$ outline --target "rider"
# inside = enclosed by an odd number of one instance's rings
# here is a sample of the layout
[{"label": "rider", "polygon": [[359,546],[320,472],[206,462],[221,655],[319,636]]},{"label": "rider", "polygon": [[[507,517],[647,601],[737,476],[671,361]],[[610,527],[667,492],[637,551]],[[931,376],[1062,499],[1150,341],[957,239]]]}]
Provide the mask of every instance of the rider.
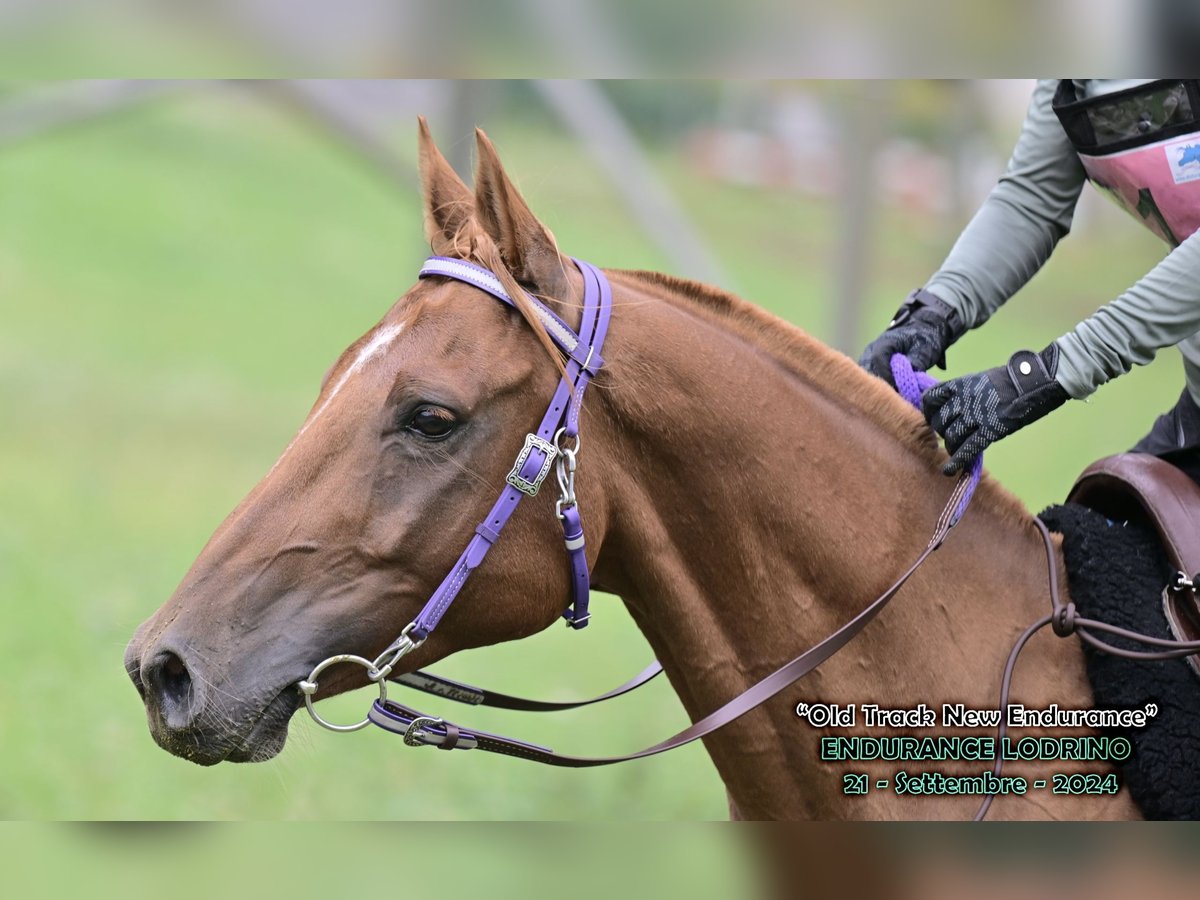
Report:
[{"label": "rider", "polygon": [[1175,404],[1132,449],[1166,458],[1200,482],[1200,217],[1200,80],[1117,81],[1039,81],[1008,168],[933,277],[909,296],[885,331],[863,351],[860,365],[892,383],[889,361],[894,353],[904,353],[918,370],[945,364],[945,350],[965,332],[982,324],[1038,271],[1068,229],[1085,180],[1091,180],[1172,247],[1167,256],[1136,284],[1040,352],[1017,351],[1006,365],[951,380],[927,391],[922,404],[927,420],[945,439],[951,459],[943,471],[950,475],[966,467],[987,445],[1024,427],[1072,398],[1084,399],[1103,383],[1151,360],[1159,348],[1177,344],[1183,356],[1187,386]]}]

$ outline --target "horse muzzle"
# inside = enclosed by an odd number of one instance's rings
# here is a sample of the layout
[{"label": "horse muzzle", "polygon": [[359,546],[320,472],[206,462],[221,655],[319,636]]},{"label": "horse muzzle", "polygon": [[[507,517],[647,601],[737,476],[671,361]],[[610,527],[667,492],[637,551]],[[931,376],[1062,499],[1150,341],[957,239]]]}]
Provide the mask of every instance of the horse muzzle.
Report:
[{"label": "horse muzzle", "polygon": [[166,751],[200,765],[208,766],[224,761],[242,762],[267,760],[278,754],[286,741],[288,722],[303,700],[290,682],[264,702],[242,698],[227,688],[217,688],[211,676],[203,672],[203,661],[179,648],[162,643],[142,652],[136,635],[125,651],[125,668],[145,706],[149,730],[156,743]]}]

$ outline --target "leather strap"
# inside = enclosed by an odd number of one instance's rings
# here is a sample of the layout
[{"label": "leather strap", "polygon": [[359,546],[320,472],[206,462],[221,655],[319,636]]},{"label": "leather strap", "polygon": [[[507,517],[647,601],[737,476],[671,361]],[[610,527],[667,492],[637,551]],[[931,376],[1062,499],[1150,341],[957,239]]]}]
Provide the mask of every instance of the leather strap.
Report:
[{"label": "leather strap", "polygon": [[571,576],[572,606],[563,612],[563,616],[569,626],[574,629],[580,629],[586,627],[590,618],[589,606],[590,596],[590,574],[587,561],[585,538],[577,504],[561,508],[559,516],[563,528],[565,548],[570,562]]},{"label": "leather strap", "polygon": [[[577,757],[556,753],[552,749],[495,734],[468,730],[452,723],[422,715],[419,711],[390,700],[373,704],[368,719],[383,729],[404,735],[406,743],[452,749],[479,749],[559,767],[584,768],[608,765],[662,753],[704,737],[744,715],[820,665],[850,641],[871,621],[940,545],[959,518],[960,507],[971,479],[964,473],[947,501],[929,543],[909,569],[890,587],[842,628],[701,720],[664,741],[634,753],[612,757]],[[1073,602],[1062,600],[1057,573],[1057,558],[1051,535],[1040,518],[1032,520],[1044,544],[1051,611],[1029,626],[1015,642],[1003,672],[998,709],[1007,708],[1015,666],[1024,647],[1032,636],[1049,624],[1059,638],[1076,634],[1084,642],[1101,651],[1128,658],[1150,660],[1180,659],[1200,652],[1200,641],[1174,641],[1154,638],[1077,615]],[[518,709],[571,708],[491,694],[488,703],[456,696],[446,689],[434,690],[411,682],[417,677],[438,678],[420,672],[392,679],[404,684],[461,701]],[[661,669],[656,662],[629,683],[591,700],[571,705],[585,705],[627,692],[658,674]],[[1157,649],[1128,651],[1096,636],[1097,631]],[[974,817],[977,822],[985,818],[996,795],[986,795]],[[441,683],[487,695],[485,691],[440,678]],[[996,732],[1000,745],[1008,727],[1003,716]],[[992,771],[999,778],[1003,769],[1003,757],[998,755]]]},{"label": "leather strap", "polygon": [[619,686],[602,694],[588,699],[575,701],[544,701],[517,697],[460,682],[422,670],[409,673],[388,675],[388,680],[406,687],[470,705],[534,712],[547,712],[574,709],[611,699],[628,693],[650,681],[662,672],[662,666],[655,660],[633,678]]}]

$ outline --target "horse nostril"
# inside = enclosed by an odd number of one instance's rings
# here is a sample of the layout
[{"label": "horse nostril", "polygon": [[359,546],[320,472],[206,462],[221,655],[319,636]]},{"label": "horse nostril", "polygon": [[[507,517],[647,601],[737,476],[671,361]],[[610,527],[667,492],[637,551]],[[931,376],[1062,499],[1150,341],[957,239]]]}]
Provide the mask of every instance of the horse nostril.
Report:
[{"label": "horse nostril", "polygon": [[143,668],[142,675],[146,690],[150,693],[152,702],[156,702],[170,727],[183,727],[191,720],[193,700],[193,684],[188,668],[178,655],[168,650],[157,655],[149,665]]},{"label": "horse nostril", "polygon": [[164,692],[170,699],[181,703],[190,699],[191,687],[191,679],[186,667],[178,656],[172,653],[167,653],[163,666],[163,684]]}]

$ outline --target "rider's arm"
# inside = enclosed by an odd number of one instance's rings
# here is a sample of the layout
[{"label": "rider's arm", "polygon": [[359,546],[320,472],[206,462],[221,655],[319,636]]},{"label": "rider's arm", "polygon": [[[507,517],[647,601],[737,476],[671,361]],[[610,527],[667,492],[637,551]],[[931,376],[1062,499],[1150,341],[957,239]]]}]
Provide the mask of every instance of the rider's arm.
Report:
[{"label": "rider's arm", "polygon": [[1075,207],[1085,179],[1085,172],[1051,106],[1058,81],[1046,80],[1037,83],[1021,133],[1006,171],[952,249],[939,271],[927,282],[926,289],[956,309],[968,329],[982,323],[1038,271],[1061,238],[1069,232]]},{"label": "rider's arm", "polygon": [[1174,345],[1200,331],[1200,231],[1185,240],[1130,289],[1083,321],[1057,341],[1060,351],[1057,380],[1073,398],[1084,398],[1106,381],[1125,373],[1134,365],[1143,365],[1151,361],[1158,349]]}]

